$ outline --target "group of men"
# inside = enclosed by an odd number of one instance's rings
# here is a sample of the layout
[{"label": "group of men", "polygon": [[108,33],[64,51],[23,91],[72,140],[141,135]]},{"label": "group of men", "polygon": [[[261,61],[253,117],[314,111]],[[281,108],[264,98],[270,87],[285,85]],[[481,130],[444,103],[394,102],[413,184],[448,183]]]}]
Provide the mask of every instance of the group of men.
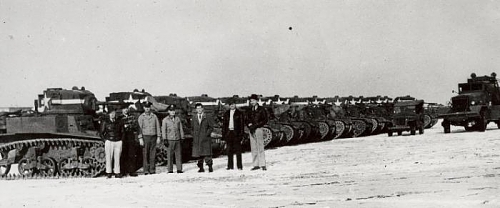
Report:
[{"label": "group of men", "polygon": [[[128,175],[133,177],[137,176],[137,150],[142,150],[143,159],[142,164],[144,175],[156,173],[155,159],[156,153],[156,146],[162,142],[167,146],[168,173],[173,173],[173,159],[175,154],[176,173],[183,173],[182,166],[182,149],[181,144],[184,137],[183,125],[180,119],[176,114],[176,109],[174,105],[168,106],[168,116],[163,119],[160,126],[159,118],[151,111],[151,103],[147,102],[143,104],[144,112],[137,118],[131,115],[128,108],[122,109],[122,116],[117,116],[115,111],[111,111],[108,118],[101,124],[101,138],[105,140],[106,168],[107,179],[112,177],[119,178]],[[227,145],[226,149],[228,158],[227,170],[234,169],[234,155],[236,155],[236,166],[239,170],[243,170],[241,141],[244,137],[246,126],[249,135],[252,155],[253,170],[261,169],[266,170],[263,135],[262,127],[268,122],[266,110],[258,105],[258,95],[252,94],[249,98],[251,106],[246,114],[236,108],[235,100],[228,101],[229,109],[223,114],[222,123],[222,136]],[[202,103],[195,103],[196,114],[192,116],[191,123],[193,140],[192,151],[192,158],[198,158],[198,172],[205,172],[204,163],[208,166],[208,172],[213,172],[212,147],[212,140],[211,136],[214,126],[214,120],[212,116],[205,114]]]}]

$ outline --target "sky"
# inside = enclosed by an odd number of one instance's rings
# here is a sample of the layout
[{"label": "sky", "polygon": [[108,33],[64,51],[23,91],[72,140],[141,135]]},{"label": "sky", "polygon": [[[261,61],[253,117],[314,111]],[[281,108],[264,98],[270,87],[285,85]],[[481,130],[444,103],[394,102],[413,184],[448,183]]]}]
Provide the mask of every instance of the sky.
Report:
[{"label": "sky", "polygon": [[466,81],[472,72],[479,75],[500,74],[500,1],[472,0],[371,1],[365,0],[292,1],[288,0],[265,1],[261,0],[242,1],[224,0],[156,1],[93,0],[36,1],[0,0],[0,107],[33,106],[33,100],[47,88],[59,87],[67,89],[84,86],[103,101],[109,93],[144,89],[154,95],[165,95],[176,93],[180,96],[195,96],[207,93],[210,97],[247,96],[253,93],[267,96],[280,95],[284,97],[296,95],[306,97],[316,95],[320,97],[347,96],[399,96],[410,95],[429,102],[446,103],[457,88],[457,83]]}]

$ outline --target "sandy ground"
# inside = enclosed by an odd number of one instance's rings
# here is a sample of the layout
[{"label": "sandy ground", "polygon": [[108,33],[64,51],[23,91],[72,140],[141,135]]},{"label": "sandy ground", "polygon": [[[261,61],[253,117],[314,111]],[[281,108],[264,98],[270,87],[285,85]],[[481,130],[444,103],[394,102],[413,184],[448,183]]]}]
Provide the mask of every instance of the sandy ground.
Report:
[{"label": "sandy ground", "polygon": [[500,207],[500,131],[495,124],[490,124],[487,132],[465,132],[459,128],[453,128],[451,134],[443,134],[439,123],[423,135],[411,136],[407,133],[402,136],[379,135],[359,138],[346,139],[284,147],[266,150],[266,155],[268,162],[268,171],[250,171],[251,154],[246,152],[243,157],[244,170],[225,170],[227,157],[219,157],[214,160],[215,169],[213,173],[198,173],[195,162],[184,164],[185,174],[166,174],[166,167],[157,167],[159,174],[119,179],[96,178],[92,179],[57,179],[0,181],[1,186],[0,193],[1,202],[0,207],[426,207]]}]

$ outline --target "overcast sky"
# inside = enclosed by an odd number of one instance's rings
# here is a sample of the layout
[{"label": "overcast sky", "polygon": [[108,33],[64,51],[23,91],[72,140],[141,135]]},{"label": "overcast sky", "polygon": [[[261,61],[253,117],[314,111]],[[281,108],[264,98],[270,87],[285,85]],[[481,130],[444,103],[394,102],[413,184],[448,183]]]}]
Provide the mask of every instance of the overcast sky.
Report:
[{"label": "overcast sky", "polygon": [[438,1],[369,1],[365,0],[291,1],[230,0],[170,1],[101,1],[66,1],[36,1],[0,0],[0,106],[32,106],[35,98],[48,87],[60,87],[69,89],[73,86],[84,86],[102,100],[111,92],[145,89],[154,95],[167,95],[174,92],[181,96],[192,96],[204,94],[214,97],[238,95],[245,96],[254,93],[270,96],[277,94],[284,96],[365,96],[387,95],[391,97],[409,95],[431,102],[445,103],[453,95],[451,91],[457,88],[457,83],[465,81],[473,71],[482,76],[495,71],[500,75],[500,1],[460,0]]}]

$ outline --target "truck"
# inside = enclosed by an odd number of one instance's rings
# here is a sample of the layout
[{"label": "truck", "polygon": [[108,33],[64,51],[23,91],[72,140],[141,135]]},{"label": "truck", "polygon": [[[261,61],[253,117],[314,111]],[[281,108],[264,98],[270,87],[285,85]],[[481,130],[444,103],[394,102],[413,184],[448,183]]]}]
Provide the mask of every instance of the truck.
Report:
[{"label": "truck", "polygon": [[425,111],[423,106],[425,101],[421,100],[411,100],[409,101],[398,102],[394,104],[394,112],[392,122],[388,128],[388,136],[392,136],[395,131],[398,135],[402,135],[402,131],[410,131],[410,135],[415,135],[417,129],[420,135],[424,133],[424,115]]},{"label": "truck", "polygon": [[450,133],[450,127],[451,125],[464,127],[466,131],[485,131],[489,122],[495,122],[500,129],[500,89],[496,77],[496,73],[492,73],[491,76],[478,76],[473,72],[466,83],[458,83],[458,95],[451,98],[451,105],[448,112],[438,115],[438,118],[443,118],[442,125],[445,133]]}]

